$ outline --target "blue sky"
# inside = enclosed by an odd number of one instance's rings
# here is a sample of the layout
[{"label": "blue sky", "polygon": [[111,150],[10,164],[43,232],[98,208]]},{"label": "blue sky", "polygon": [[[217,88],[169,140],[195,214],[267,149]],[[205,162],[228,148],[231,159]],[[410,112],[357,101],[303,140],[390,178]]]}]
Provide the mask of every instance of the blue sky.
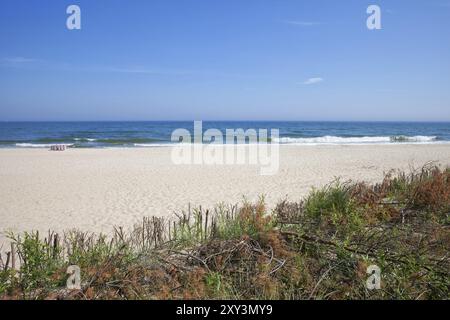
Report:
[{"label": "blue sky", "polygon": [[[450,121],[450,0],[392,0],[388,1],[342,0],[123,0],[34,0],[2,0],[0,4],[0,120],[283,120],[382,120]],[[371,4],[380,5],[382,12],[382,30],[369,31],[366,26],[366,9]],[[69,31],[66,27],[66,7],[71,4],[80,5],[82,29]]]}]

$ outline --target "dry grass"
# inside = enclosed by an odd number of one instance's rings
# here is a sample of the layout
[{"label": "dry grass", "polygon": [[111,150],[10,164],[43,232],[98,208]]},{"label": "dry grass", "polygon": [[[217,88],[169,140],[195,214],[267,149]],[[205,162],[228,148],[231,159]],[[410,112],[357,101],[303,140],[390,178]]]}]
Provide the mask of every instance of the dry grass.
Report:
[{"label": "dry grass", "polygon": [[[11,269],[11,253],[0,255],[0,296],[4,299],[281,299],[448,299],[450,284],[450,234],[449,230],[450,194],[450,170],[428,165],[420,170],[409,173],[387,174],[382,184],[372,185],[337,181],[322,189],[313,190],[303,202],[280,202],[273,212],[267,212],[262,198],[257,204],[244,203],[240,206],[218,206],[212,211],[200,208],[181,213],[175,222],[159,218],[146,218],[129,232],[116,227],[112,237],[73,231],[60,235],[52,233],[42,236],[35,232],[10,236],[17,252],[17,269]],[[382,270],[382,290],[369,291],[365,286],[367,266],[377,264]],[[82,289],[74,292],[65,289],[67,267],[74,264],[81,268]]]}]

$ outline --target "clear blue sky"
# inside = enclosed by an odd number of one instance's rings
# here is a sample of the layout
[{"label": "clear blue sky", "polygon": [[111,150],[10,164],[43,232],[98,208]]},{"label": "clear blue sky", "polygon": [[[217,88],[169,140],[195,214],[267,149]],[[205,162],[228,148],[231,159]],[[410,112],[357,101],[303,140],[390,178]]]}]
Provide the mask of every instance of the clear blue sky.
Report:
[{"label": "clear blue sky", "polygon": [[[372,0],[264,0],[70,0],[1,0],[0,5],[0,120],[320,120],[450,120],[450,0]],[[366,9],[369,4],[378,4],[382,10],[382,31],[369,31],[366,27]],[[66,7],[74,3],[81,7],[82,30],[70,31],[66,29]]]}]

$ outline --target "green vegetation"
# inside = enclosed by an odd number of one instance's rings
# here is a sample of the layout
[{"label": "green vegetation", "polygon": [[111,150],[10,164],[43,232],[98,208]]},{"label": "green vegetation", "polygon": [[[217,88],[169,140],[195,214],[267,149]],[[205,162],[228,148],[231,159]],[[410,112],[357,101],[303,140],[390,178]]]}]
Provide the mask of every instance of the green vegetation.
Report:
[{"label": "green vegetation", "polygon": [[[61,235],[53,233],[43,236],[35,232],[21,235],[9,235],[19,258],[16,269],[11,268],[11,252],[0,257],[0,296],[4,299],[341,299],[448,299],[450,284],[450,218],[450,169],[443,170],[433,166],[427,166],[411,173],[388,174],[380,184],[372,185],[336,181],[321,189],[312,191],[303,202],[282,201],[272,212],[267,212],[263,198],[256,204],[244,203],[240,206],[218,206],[212,211],[199,208],[183,212],[175,222],[153,217],[145,219],[130,231],[117,227],[111,237],[74,231]],[[82,290],[66,290],[67,270],[68,265],[77,265],[81,268]],[[366,289],[367,267],[376,264],[381,270],[381,290]]]}]

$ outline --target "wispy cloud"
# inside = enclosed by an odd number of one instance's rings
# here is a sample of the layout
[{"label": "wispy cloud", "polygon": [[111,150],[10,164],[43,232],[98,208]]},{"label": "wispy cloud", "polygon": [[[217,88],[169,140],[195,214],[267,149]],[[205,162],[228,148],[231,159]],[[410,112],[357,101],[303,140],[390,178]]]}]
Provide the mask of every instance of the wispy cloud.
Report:
[{"label": "wispy cloud", "polygon": [[231,73],[214,70],[202,69],[180,68],[167,68],[139,66],[96,66],[89,66],[79,67],[73,66],[72,69],[75,70],[87,72],[96,72],[119,73],[133,75],[163,76],[192,76],[215,77],[247,78],[260,78],[265,76],[260,74]]},{"label": "wispy cloud", "polygon": [[142,75],[169,76],[189,76],[193,75],[200,76],[231,77],[257,77],[252,75],[219,72],[211,70],[187,69],[154,68],[140,67],[100,67],[91,71],[105,72],[118,73]]},{"label": "wispy cloud", "polygon": [[137,74],[160,75],[186,75],[191,74],[194,72],[191,70],[187,70],[165,69],[152,69],[144,67],[105,67],[103,68],[99,68],[95,71],[101,71],[119,73]]},{"label": "wispy cloud", "polygon": [[311,85],[320,83],[324,81],[324,79],[320,77],[313,77],[315,78],[310,78],[303,82],[301,83],[304,85]]},{"label": "wispy cloud", "polygon": [[48,70],[68,71],[69,72],[102,72],[117,73],[132,74],[155,75],[185,75],[193,73],[189,70],[173,69],[150,68],[141,66],[112,66],[90,65],[74,65],[70,63],[55,61],[47,61],[33,58],[21,57],[4,57],[0,59],[0,67],[15,68],[44,68]]},{"label": "wispy cloud", "polygon": [[33,58],[19,57],[6,57],[1,59],[0,60],[1,62],[5,64],[9,64],[14,65],[30,63],[38,61],[38,60]]},{"label": "wispy cloud", "polygon": [[290,20],[283,20],[282,22],[286,24],[292,25],[295,26],[308,27],[317,26],[323,24],[320,22],[308,21]]},{"label": "wispy cloud", "polygon": [[85,73],[89,72],[100,73],[114,73],[127,75],[158,76],[171,76],[175,77],[188,76],[216,77],[227,78],[259,78],[264,77],[264,75],[260,75],[240,73],[231,73],[214,70],[181,68],[168,68],[127,65],[120,66],[116,65],[76,65],[69,63],[58,61],[53,61],[21,57],[0,57],[0,68],[9,68],[43,70],[51,70],[63,72],[81,72]]}]

